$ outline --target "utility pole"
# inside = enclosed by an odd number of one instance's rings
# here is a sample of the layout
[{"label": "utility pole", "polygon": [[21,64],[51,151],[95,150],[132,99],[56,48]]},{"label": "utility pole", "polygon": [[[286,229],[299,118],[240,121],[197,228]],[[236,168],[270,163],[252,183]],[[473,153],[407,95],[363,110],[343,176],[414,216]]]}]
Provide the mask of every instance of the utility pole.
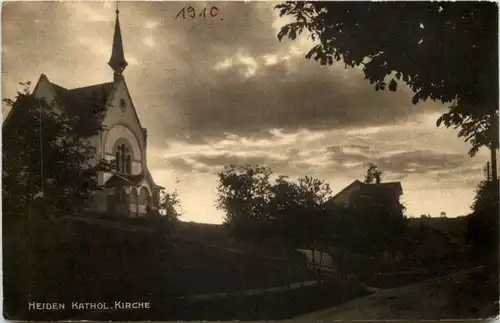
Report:
[{"label": "utility pole", "polygon": [[490,162],[488,161],[485,166],[484,171],[484,176],[486,180],[487,182],[488,180],[488,182],[492,180],[491,175],[490,166]]},{"label": "utility pole", "polygon": [[492,140],[491,141],[490,151],[491,155],[491,177],[493,181],[497,181],[498,180],[497,171],[497,154],[499,130],[498,124],[498,120],[497,116],[496,111],[491,114],[491,136]]}]

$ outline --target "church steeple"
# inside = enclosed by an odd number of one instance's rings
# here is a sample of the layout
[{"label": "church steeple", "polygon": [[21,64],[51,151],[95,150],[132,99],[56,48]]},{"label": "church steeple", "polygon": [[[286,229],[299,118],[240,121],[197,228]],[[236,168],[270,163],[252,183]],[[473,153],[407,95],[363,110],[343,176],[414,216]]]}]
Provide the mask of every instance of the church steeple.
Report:
[{"label": "church steeple", "polygon": [[120,77],[122,73],[128,64],[125,59],[124,53],[121,33],[119,21],[119,11],[117,6],[116,13],[116,17],[114,35],[113,39],[112,52],[111,57],[108,64],[114,71],[115,79],[116,80]]}]

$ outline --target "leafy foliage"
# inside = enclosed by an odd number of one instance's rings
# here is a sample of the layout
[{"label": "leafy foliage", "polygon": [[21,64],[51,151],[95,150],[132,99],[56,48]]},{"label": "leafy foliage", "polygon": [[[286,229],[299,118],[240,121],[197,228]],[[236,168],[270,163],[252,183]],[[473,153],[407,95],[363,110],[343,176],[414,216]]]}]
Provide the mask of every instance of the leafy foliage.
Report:
[{"label": "leafy foliage", "polygon": [[217,187],[218,193],[218,198],[216,204],[217,208],[226,211],[225,223],[235,235],[255,234],[265,232],[270,225],[268,205],[270,200],[269,190],[270,188],[270,178],[272,174],[271,170],[265,167],[253,167],[249,165],[245,165],[238,167],[234,165],[226,166],[224,171],[219,173],[219,182]]},{"label": "leafy foliage", "polygon": [[172,192],[168,192],[165,190],[161,190],[159,194],[158,208],[155,210],[152,209],[148,210],[147,214],[150,220],[157,221],[156,224],[158,224],[157,228],[163,233],[168,233],[172,228],[180,219],[178,218],[182,216],[181,205],[178,192],[175,190]]},{"label": "leafy foliage", "polygon": [[238,167],[232,164],[219,174],[218,194],[217,207],[226,212],[225,223],[236,236],[257,236],[279,235],[296,244],[311,244],[317,234],[318,225],[317,220],[320,216],[324,204],[331,194],[329,185],[318,179],[306,176],[295,182],[290,181],[286,176],[279,176],[274,181],[272,172],[268,167],[246,165]]},{"label": "leafy foliage", "polygon": [[491,212],[495,213],[498,209],[499,205],[499,181],[482,181],[479,185],[476,191],[476,195],[473,202],[472,207],[473,212],[477,214]]},{"label": "leafy foliage", "polygon": [[90,140],[91,137],[98,134],[102,127],[99,121],[100,110],[88,115],[71,116],[49,104],[43,99],[36,98],[27,87],[19,93],[15,100],[7,99],[3,100],[13,108],[3,127],[3,176],[4,210],[13,210],[17,216],[28,214],[28,210],[55,217],[81,211],[85,204],[100,187],[97,184],[97,170],[110,170],[112,166],[108,162],[95,160],[95,149]]},{"label": "leafy foliage", "polygon": [[180,210],[181,205],[180,203],[179,196],[177,191],[169,192],[162,190],[160,193],[160,199],[158,208],[161,215],[165,216],[175,222],[182,214]]},{"label": "leafy foliage", "polygon": [[29,93],[29,83],[20,83],[25,87],[14,99],[5,99],[4,102],[13,108],[3,125],[2,186],[3,196],[4,270],[6,298],[10,299],[9,307],[16,303],[23,304],[34,299],[46,299],[48,290],[52,290],[52,300],[62,299],[69,290],[63,286],[69,282],[56,275],[61,272],[53,270],[54,254],[59,256],[62,269],[72,263],[65,257],[70,257],[68,253],[63,257],[67,241],[71,241],[71,232],[64,221],[60,221],[63,217],[77,214],[85,207],[86,203],[100,188],[97,183],[97,170],[111,170],[112,166],[108,162],[96,160],[91,138],[102,129],[99,121],[102,111],[90,105],[88,113],[77,115],[66,115],[62,102],[56,102],[53,106]]},{"label": "leafy foliage", "polygon": [[451,104],[448,111],[438,119],[437,124],[461,129],[457,135],[472,144],[470,155],[474,155],[481,146],[498,149],[498,93],[497,89],[498,57],[497,4],[484,2],[398,2],[378,2],[368,3],[312,1],[302,2],[288,1],[276,6],[281,16],[293,17],[294,21],[283,26],[278,34],[280,41],[285,37],[294,40],[300,33],[307,32],[315,44],[305,57],[317,61],[323,65],[330,65],[337,61],[343,61],[346,67],[359,67],[363,70],[365,77],[378,90],[396,91],[400,83],[406,84],[414,92],[412,104],[429,99]]},{"label": "leafy foliage", "polygon": [[491,260],[498,261],[498,249],[499,235],[498,231],[499,225],[498,219],[499,209],[499,180],[494,181],[484,181],[480,183],[477,189],[475,198],[472,206],[473,212],[467,219],[467,229],[466,236],[473,249],[473,254],[480,260]]},{"label": "leafy foliage", "polygon": [[404,232],[405,224],[404,207],[394,195],[384,191],[370,190],[354,197],[352,206],[345,208],[333,205],[329,202],[332,196],[331,187],[322,180],[307,176],[294,181],[285,176],[274,176],[271,170],[265,167],[237,166],[231,165],[219,174],[217,207],[226,212],[225,222],[231,233],[240,238],[258,238],[270,236],[277,236],[295,247],[313,249],[321,245],[336,245],[359,252],[372,254],[389,249],[397,243]]},{"label": "leafy foliage", "polygon": [[275,232],[294,245],[304,247],[304,246],[313,247],[316,241],[321,240],[324,233],[324,229],[327,221],[327,213],[325,207],[325,203],[331,196],[332,192],[330,186],[322,180],[308,176],[300,178],[296,182],[292,182],[284,176],[280,176],[270,188],[270,210],[271,216],[274,226]]},{"label": "leafy foliage", "polygon": [[339,232],[341,243],[347,248],[358,252],[376,254],[383,250],[388,250],[395,246],[403,235],[406,223],[406,219],[404,214],[405,206],[388,191],[371,190],[368,192],[362,192],[353,196],[349,208],[340,213],[342,221],[338,228],[334,230]]},{"label": "leafy foliage", "polygon": [[364,183],[369,184],[380,184],[382,179],[381,180],[382,173],[375,164],[371,163],[370,164],[366,174],[365,177]]}]

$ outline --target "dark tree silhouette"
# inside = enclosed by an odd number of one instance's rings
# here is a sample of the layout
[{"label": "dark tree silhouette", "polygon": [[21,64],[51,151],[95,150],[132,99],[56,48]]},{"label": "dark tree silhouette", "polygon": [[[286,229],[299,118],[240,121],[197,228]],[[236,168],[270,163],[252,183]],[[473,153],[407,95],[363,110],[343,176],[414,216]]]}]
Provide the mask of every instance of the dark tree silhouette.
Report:
[{"label": "dark tree silhouette", "polygon": [[99,133],[103,128],[100,122],[100,116],[104,112],[89,108],[89,112],[71,116],[49,104],[43,99],[39,99],[29,92],[29,83],[20,83],[27,86],[14,100],[4,98],[4,102],[12,107],[12,111],[3,125],[3,198],[5,210],[13,210],[18,214],[28,214],[28,210],[36,210],[39,215],[44,214],[53,217],[69,215],[82,211],[85,204],[100,188],[97,184],[97,170],[111,170],[112,164],[95,158],[96,151],[89,138]]},{"label": "dark tree silhouette", "polygon": [[20,83],[26,87],[13,99],[5,99],[4,102],[11,106],[12,110],[3,124],[3,152],[2,156],[3,170],[2,179],[3,223],[5,302],[6,313],[13,315],[17,310],[26,311],[25,305],[29,300],[47,298],[46,290],[51,290],[51,300],[64,299],[64,294],[72,291],[64,285],[69,283],[70,275],[64,276],[64,270],[54,269],[56,258],[60,267],[69,266],[71,252],[60,246],[71,239],[71,232],[63,218],[79,214],[96,191],[100,189],[97,183],[97,170],[111,170],[111,165],[107,162],[95,159],[95,149],[89,138],[99,132],[102,128],[99,120],[101,112],[89,106],[89,113],[70,116],[48,104],[45,100],[37,98],[29,92],[29,83]]},{"label": "dark tree silhouette", "polygon": [[498,145],[498,10],[496,3],[478,2],[375,2],[371,3],[357,2],[294,2],[288,1],[276,6],[282,16],[292,17],[295,21],[282,27],[278,35],[280,40],[284,37],[294,40],[300,34],[307,31],[316,43],[305,57],[329,66],[335,61],[343,61],[347,67],[361,67],[367,80],[378,90],[396,91],[399,83],[405,83],[414,93],[413,104],[430,99],[450,104],[448,111],[437,120],[437,124],[460,129],[458,136],[471,144],[470,156],[474,156],[480,147],[488,147],[491,152],[493,179],[497,178],[496,152]]},{"label": "dark tree silhouette", "polygon": [[225,167],[224,171],[219,173],[219,182],[217,187],[218,193],[218,197],[216,203],[218,209],[225,211],[226,215],[225,222],[231,233],[238,237],[253,236],[263,233],[269,228],[270,222],[268,209],[269,201],[269,195],[270,179],[272,172],[269,168],[265,167],[247,165],[239,166],[231,165]]},{"label": "dark tree silhouette", "polygon": [[158,211],[159,215],[167,218],[173,222],[177,221],[182,214],[181,209],[180,211],[181,206],[179,197],[177,191],[169,192],[162,190],[160,194],[158,206]]},{"label": "dark tree silhouette", "polygon": [[322,229],[325,217],[324,204],[331,195],[331,190],[328,184],[319,179],[307,176],[300,178],[295,182],[288,180],[286,176],[278,176],[276,180],[272,179],[273,172],[268,167],[247,165],[239,166],[232,165],[227,167],[219,175],[217,207],[226,213],[225,224],[234,236],[253,238],[268,236],[280,236],[294,245],[313,248],[314,242],[322,237]]},{"label": "dark tree silhouette", "polygon": [[157,209],[149,208],[146,213],[149,224],[162,235],[171,233],[174,228],[178,223],[179,219],[182,215],[182,210],[181,203],[179,197],[178,191],[176,190],[169,192],[163,189],[159,193],[157,204],[158,205]]},{"label": "dark tree silhouette", "polygon": [[383,173],[384,172],[380,171],[376,165],[370,162],[364,182],[367,184],[380,184],[382,179],[381,177]]},{"label": "dark tree silhouette", "polygon": [[270,193],[269,212],[277,232],[290,242],[297,247],[305,247],[314,249],[316,242],[323,240],[328,233],[325,230],[326,219],[325,202],[331,197],[332,193],[330,186],[322,180],[308,176],[300,178],[295,182],[289,180],[282,175],[270,188]]},{"label": "dark tree silhouette", "polygon": [[499,181],[484,181],[480,183],[477,189],[475,198],[472,207],[473,213],[467,217],[467,228],[466,235],[469,243],[471,244],[474,257],[480,261],[498,261],[499,225],[498,217],[499,209]]},{"label": "dark tree silhouette", "polygon": [[355,251],[371,253],[377,255],[383,250],[390,251],[396,247],[404,232],[406,224],[406,218],[404,214],[405,208],[403,204],[399,201],[391,191],[385,191],[372,190],[354,195],[349,211],[345,216],[347,217],[346,222],[345,239]]}]

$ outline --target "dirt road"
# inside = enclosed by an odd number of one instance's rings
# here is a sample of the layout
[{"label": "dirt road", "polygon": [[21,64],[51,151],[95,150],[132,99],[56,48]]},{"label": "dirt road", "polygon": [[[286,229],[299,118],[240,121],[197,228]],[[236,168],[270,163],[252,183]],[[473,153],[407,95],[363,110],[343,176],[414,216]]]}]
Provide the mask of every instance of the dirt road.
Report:
[{"label": "dirt road", "polygon": [[383,320],[425,320],[485,318],[498,316],[498,306],[493,302],[498,299],[498,279],[495,284],[486,273],[483,267],[470,268],[444,276],[405,286],[388,289],[381,289],[366,297],[353,300],[335,307],[298,317],[292,321],[305,321],[309,322],[320,321]]}]

